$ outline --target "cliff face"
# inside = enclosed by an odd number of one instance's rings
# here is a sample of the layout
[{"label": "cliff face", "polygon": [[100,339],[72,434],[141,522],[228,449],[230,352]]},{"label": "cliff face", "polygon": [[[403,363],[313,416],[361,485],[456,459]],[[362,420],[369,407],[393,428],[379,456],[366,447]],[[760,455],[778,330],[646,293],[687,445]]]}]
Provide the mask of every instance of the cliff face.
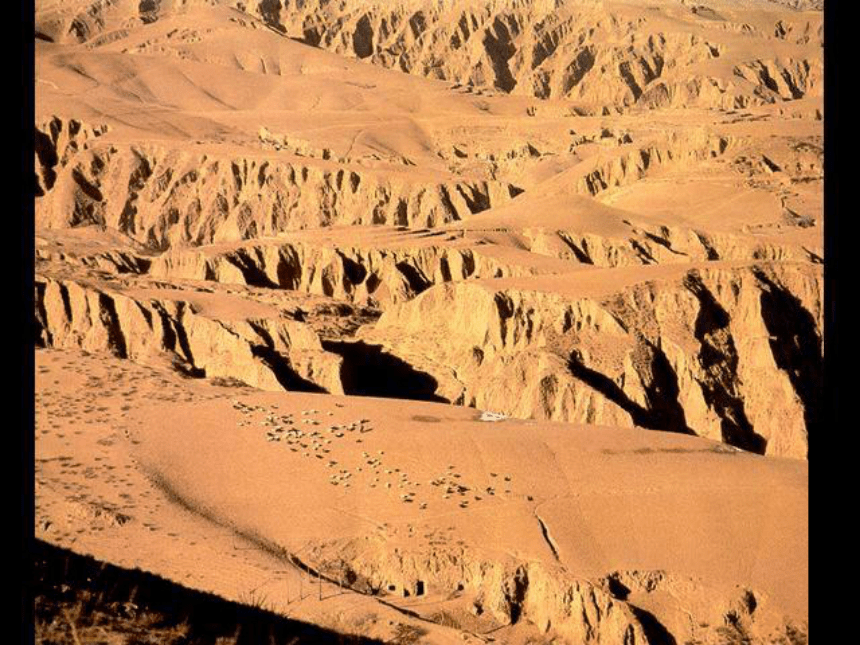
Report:
[{"label": "cliff face", "polygon": [[603,2],[525,2],[513,0],[461,4],[452,2],[366,2],[355,0],[340,3],[293,1],[212,2],[203,1],[143,3],[137,12],[130,2],[82,2],[80,7],[37,11],[37,29],[44,37],[63,42],[111,42],[117,30],[136,23],[147,25],[191,9],[216,5],[233,7],[277,32],[329,51],[382,67],[426,77],[457,82],[464,86],[545,99],[563,99],[574,103],[581,114],[625,110],[630,108],[699,107],[733,109],[821,95],[823,27],[820,7],[813,3],[787,3],[800,11],[788,13],[775,3],[759,2],[743,7],[722,3],[714,8],[690,3],[655,5],[643,13],[639,2],[610,5]]},{"label": "cliff face", "polygon": [[[683,3],[677,7],[660,7],[648,15],[621,4],[608,7],[602,2],[534,2],[500,1],[459,5],[455,3],[318,3],[301,1],[251,4],[247,6],[275,29],[302,37],[309,44],[404,72],[545,99],[567,99],[596,110],[618,110],[634,105],[647,108],[689,106],[732,108],[821,94],[823,71],[819,57],[809,57],[801,46],[814,41],[820,48],[823,36],[821,16],[807,13],[788,20],[768,16],[766,3],[756,13],[726,6],[715,9]],[[739,34],[756,41],[758,56],[739,60],[734,45]],[[787,54],[776,60],[768,58],[768,42]],[[737,64],[732,69],[726,59]]]},{"label": "cliff face", "polygon": [[288,389],[318,390],[340,393],[340,358],[323,350],[318,335],[307,325],[282,315],[274,308],[259,307],[259,316],[206,315],[206,305],[195,304],[179,297],[159,297],[159,292],[139,293],[88,281],[41,276],[36,280],[37,340],[40,345],[61,348],[77,348],[92,352],[103,352],[144,364],[166,360],[172,361],[176,369],[191,376],[237,380],[262,390],[281,391]]},{"label": "cliff face", "polygon": [[[424,594],[428,590],[454,590],[454,595],[472,597],[470,613],[484,621],[491,620],[503,624],[532,623],[543,634],[552,629],[553,634],[571,642],[645,644],[651,643],[647,622],[641,620],[636,608],[616,597],[601,583],[572,576],[561,567],[537,562],[522,562],[510,557],[504,560],[482,560],[479,554],[464,550],[449,552],[434,549],[426,552],[414,551],[402,554],[393,567],[391,556],[380,539],[370,537],[315,545],[310,554],[319,570],[346,586],[368,590],[387,590],[393,594]],[[439,618],[450,623],[467,622],[462,614],[456,617],[442,612]]]},{"label": "cliff face", "polygon": [[[371,225],[435,226],[464,218],[509,200],[514,192],[510,185],[485,181],[426,182],[398,173],[378,174],[367,168],[345,168],[332,164],[309,165],[298,158],[288,160],[260,157],[227,158],[150,145],[78,145],[49,137],[58,118],[36,132],[43,144],[36,167],[41,194],[37,204],[37,219],[40,227],[57,228],[94,224],[110,227],[155,250],[269,236],[292,230],[335,225]],[[71,121],[61,133],[75,128]]]},{"label": "cliff face", "polygon": [[[697,434],[764,454],[805,458],[810,428],[815,431],[822,374],[822,279],[816,268],[797,264],[679,270],[667,277],[596,296],[575,296],[576,277],[569,277],[571,288],[557,294],[527,285],[498,288],[486,283],[436,286],[410,302],[388,309],[374,327],[361,331],[363,340],[381,344],[439,380],[438,393],[446,399],[515,416],[614,425],[630,425]],[[429,331],[421,326],[426,319],[438,320],[439,328]]]},{"label": "cliff face", "polygon": [[[681,266],[653,267],[653,279],[625,278],[613,288],[576,287],[581,276],[533,275],[512,264],[503,283],[474,279],[480,272],[468,261],[455,266],[450,256],[431,246],[425,254],[370,254],[365,259],[379,280],[375,294],[386,308],[378,322],[360,328],[356,339],[294,319],[298,316],[236,296],[178,291],[165,296],[141,286],[47,275],[37,282],[37,314],[42,345],[106,351],[141,363],[165,353],[196,375],[234,378],[266,390],[314,389],[336,393],[355,384],[354,366],[343,368],[344,349],[380,346],[387,355],[432,378],[435,397],[516,417],[651,428],[695,434],[763,454],[804,458],[820,413],[818,402],[822,376],[822,280],[818,266],[806,264],[704,264],[692,270]],[[366,268],[339,251],[272,246],[252,257],[270,259],[268,273],[242,261],[242,252],[178,265],[161,258],[153,267],[152,278],[211,280],[360,300],[369,280],[358,280],[355,272]],[[319,253],[330,253],[328,264],[319,262]],[[217,306],[197,302],[208,296]],[[425,271],[431,280],[415,282]],[[264,283],[267,274],[280,282]]]},{"label": "cliff face", "polygon": [[421,247],[388,249],[342,246],[336,247],[318,243],[287,243],[267,242],[227,248],[212,252],[206,249],[172,251],[159,256],[153,263],[151,276],[169,279],[192,279],[293,290],[351,301],[385,305],[408,300],[436,283],[465,280],[471,278],[528,275],[534,272],[529,267],[506,262],[469,248],[437,245]]},{"label": "cliff face", "polygon": [[[677,638],[696,639],[712,644],[734,639],[766,642],[802,632],[775,608],[768,606],[768,594],[742,586],[710,585],[697,578],[675,575],[663,570],[616,570],[599,579],[580,578],[559,563],[521,561],[514,558],[483,559],[480,553],[467,549],[416,549],[393,556],[377,536],[367,536],[350,540],[330,541],[313,546],[309,554],[316,569],[345,587],[404,596],[423,595],[430,590],[453,590],[452,597],[468,599],[469,611],[441,611],[436,618],[446,624],[479,624],[481,620],[513,625],[529,623],[545,634],[549,633],[568,642],[644,644],[656,645]],[[659,619],[648,610],[657,598],[671,598],[670,607],[661,606]],[[696,622],[690,623],[690,613],[695,612]]]},{"label": "cliff face", "polygon": [[[36,124],[37,228],[54,241],[38,248],[40,338],[45,345],[102,348],[138,361],[153,351],[171,355],[191,372],[237,378],[267,389],[300,388],[438,398],[522,417],[644,427],[698,434],[763,454],[803,457],[819,413],[822,273],[821,15],[806,5],[793,11],[770,2],[698,4],[500,2],[476,3],[161,2],[135,8],[126,2],[82,3],[40,9],[39,117]],[[305,321],[301,306],[281,317],[278,299],[329,298],[332,314]],[[268,309],[259,317],[195,305],[201,289],[219,303],[229,296],[257,311],[261,291]],[[404,375],[398,386],[363,383],[362,364]],[[136,295],[154,285],[180,293],[149,300]],[[114,242],[84,242],[70,231],[96,231]]]}]

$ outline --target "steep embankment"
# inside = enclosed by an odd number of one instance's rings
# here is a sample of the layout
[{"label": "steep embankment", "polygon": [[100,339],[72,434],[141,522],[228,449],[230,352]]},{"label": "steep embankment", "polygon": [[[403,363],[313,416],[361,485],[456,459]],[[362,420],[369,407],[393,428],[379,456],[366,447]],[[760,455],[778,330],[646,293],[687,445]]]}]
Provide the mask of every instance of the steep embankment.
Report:
[{"label": "steep embankment", "polygon": [[[780,456],[806,457],[809,432],[815,432],[819,418],[818,395],[821,385],[822,277],[813,266],[785,264],[741,267],[664,268],[649,282],[628,273],[601,276],[618,286],[599,285],[594,274],[558,276],[512,281],[507,285],[465,283],[436,286],[408,303],[388,309],[376,325],[361,331],[363,341],[380,344],[439,381],[438,394],[448,400],[517,416],[626,426],[634,424],[649,428],[694,433],[757,452]],[[423,323],[430,318],[438,323],[432,330]]]},{"label": "steep embankment", "polygon": [[488,181],[470,182],[451,178],[447,183],[396,172],[381,173],[365,168],[345,168],[321,159],[311,164],[300,158],[268,158],[263,154],[233,157],[199,153],[147,143],[133,144],[96,142],[95,137],[107,129],[54,118],[37,129],[37,177],[42,195],[37,201],[37,224],[44,228],[61,228],[95,223],[121,232],[155,250],[176,246],[197,245],[274,235],[283,231],[323,226],[376,224],[434,226],[463,218],[509,200],[515,192],[510,185]]},{"label": "steep embankment", "polygon": [[407,236],[389,246],[380,244],[351,244],[347,242],[263,240],[236,245],[173,250],[161,255],[153,261],[150,274],[157,278],[201,280],[292,290],[381,306],[410,299],[435,284],[485,277],[515,277],[535,274],[540,270],[520,257],[506,258],[457,242],[459,235],[453,235],[453,241],[409,246]]},{"label": "steep embankment", "polygon": [[821,94],[823,73],[820,55],[811,55],[810,43],[821,46],[823,32],[820,14],[807,13],[789,17],[761,2],[759,7],[720,6],[716,9],[695,5],[649,7],[648,12],[632,3],[607,5],[602,2],[522,2],[514,0],[469,4],[416,2],[384,3],[349,2],[330,4],[287,2],[283,7],[254,2],[243,6],[281,32],[301,36],[308,44],[404,72],[517,94],[574,101],[586,112],[617,111],[635,105],[648,108],[699,106],[730,109]]},{"label": "steep embankment", "polygon": [[[37,284],[37,311],[42,345],[99,349],[140,362],[167,353],[192,374],[235,378],[267,390],[297,389],[442,399],[520,417],[650,428],[698,434],[759,453],[803,458],[819,418],[818,398],[822,376],[822,278],[819,265],[799,263],[669,265],[640,268],[562,272],[508,262],[463,249],[433,245],[397,251],[368,248],[327,249],[316,244],[274,244],[225,249],[211,255],[202,250],[163,255],[151,265],[154,279],[211,280],[255,287],[285,289],[386,306],[379,322],[359,328],[347,327],[308,326],[305,315],[204,288],[170,290],[179,283],[153,283],[158,289],[64,276],[40,275]],[[379,389],[355,372],[362,363],[403,373],[402,387]]]},{"label": "steep embankment", "polygon": [[136,3],[98,0],[69,7],[46,7],[37,12],[37,30],[45,40],[105,44],[124,37],[132,28],[213,4],[234,7],[248,22],[257,19],[277,33],[300,39],[313,46],[383,67],[426,77],[454,81],[470,89],[482,88],[543,99],[571,100],[578,113],[617,112],[635,106],[650,108],[697,106],[730,109],[798,99],[807,96],[821,96],[823,73],[822,57],[823,27],[819,5],[795,1],[796,13],[762,0],[750,6],[722,3],[713,7],[688,3],[653,5],[632,1],[607,5],[603,2],[524,2],[520,0],[497,0],[482,3],[374,2],[351,0],[335,4],[297,1],[151,2]]},{"label": "steep embankment", "polygon": [[36,308],[37,342],[43,346],[106,352],[141,364],[168,360],[180,371],[192,376],[238,380],[263,390],[278,391],[296,389],[342,393],[340,374],[341,359],[323,349],[319,337],[312,328],[275,308],[224,294],[172,290],[168,288],[140,289],[108,285],[85,279],[56,278],[40,274],[36,280]]}]

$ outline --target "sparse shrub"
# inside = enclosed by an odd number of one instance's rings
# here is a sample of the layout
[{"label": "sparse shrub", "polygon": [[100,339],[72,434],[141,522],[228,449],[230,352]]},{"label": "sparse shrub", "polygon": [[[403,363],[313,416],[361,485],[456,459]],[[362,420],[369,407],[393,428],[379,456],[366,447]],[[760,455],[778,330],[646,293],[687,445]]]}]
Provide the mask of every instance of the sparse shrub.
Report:
[{"label": "sparse shrub", "polygon": [[716,631],[720,640],[717,642],[721,645],[752,645],[752,639],[740,623],[730,623],[725,626],[718,627]]},{"label": "sparse shrub", "polygon": [[420,642],[420,639],[428,634],[427,630],[419,626],[402,623],[399,623],[395,628],[395,633],[391,642],[400,645],[412,645]]},{"label": "sparse shrub", "polygon": [[237,388],[248,387],[248,385],[244,382],[239,379],[231,377],[213,377],[210,379],[210,383],[215,386],[222,387],[230,387]]},{"label": "sparse shrub", "polygon": [[240,603],[262,611],[273,611],[273,605],[270,603],[266,594],[262,593],[255,589],[251,589],[248,593],[243,592],[239,594],[239,601]]},{"label": "sparse shrub", "polygon": [[442,610],[428,617],[431,621],[442,626],[458,629],[458,630],[463,628],[457,618],[447,611]]}]

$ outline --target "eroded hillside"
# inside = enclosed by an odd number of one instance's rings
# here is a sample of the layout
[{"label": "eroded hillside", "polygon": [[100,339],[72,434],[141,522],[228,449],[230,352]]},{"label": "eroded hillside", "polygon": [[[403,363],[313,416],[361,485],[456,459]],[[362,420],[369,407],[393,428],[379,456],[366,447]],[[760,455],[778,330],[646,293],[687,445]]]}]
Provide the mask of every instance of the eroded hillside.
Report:
[{"label": "eroded hillside", "polygon": [[[235,539],[254,553],[233,564],[236,579],[268,589],[274,610],[332,631],[385,640],[533,642],[536,637],[577,643],[806,642],[805,477],[810,438],[820,434],[823,342],[823,3],[801,1],[526,1],[76,0],[37,3],[35,156],[36,278],[35,336],[43,367],[37,380],[39,537],[122,566],[136,566],[246,604],[254,598],[209,570]],[[107,462],[130,470],[145,493],[119,495]],[[183,538],[187,562],[162,557],[161,525]],[[317,581],[319,602],[292,604],[290,588]],[[738,555],[769,541],[781,544],[755,568]],[[105,462],[69,469],[89,449],[105,452]],[[262,437],[246,438],[251,423],[267,426]],[[280,473],[289,473],[290,491],[279,489]]]}]

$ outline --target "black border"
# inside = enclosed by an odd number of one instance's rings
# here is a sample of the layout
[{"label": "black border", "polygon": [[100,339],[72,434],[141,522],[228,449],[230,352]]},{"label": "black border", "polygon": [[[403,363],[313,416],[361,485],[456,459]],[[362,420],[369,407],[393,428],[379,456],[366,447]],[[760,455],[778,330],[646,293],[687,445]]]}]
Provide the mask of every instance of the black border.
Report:
[{"label": "black border", "polygon": [[[846,102],[856,90],[852,68],[857,58],[856,43],[857,39],[855,13],[850,11],[857,3],[842,0],[826,0],[824,12],[824,310],[824,367],[822,436],[811,438],[813,456],[809,463],[809,620],[828,643],[827,631],[838,635],[854,622],[853,593],[837,591],[830,574],[844,569],[844,556],[856,553],[856,535],[849,525],[853,524],[853,512],[844,530],[839,526],[847,508],[857,506],[847,497],[856,486],[853,481],[857,453],[849,442],[851,424],[844,413],[845,398],[856,383],[856,375],[848,376],[848,362],[854,356],[846,345],[843,319],[850,315],[849,282],[853,277],[845,260],[849,253],[856,257],[856,251],[848,250],[848,244],[856,237],[852,226],[854,215],[848,201],[853,164],[847,152],[857,144],[846,139]],[[829,503],[847,501],[849,506],[832,512]],[[842,642],[843,638],[837,636],[830,642]]]},{"label": "black border", "polygon": [[840,419],[840,380],[837,374],[837,363],[841,355],[838,308],[844,304],[843,290],[845,278],[845,272],[842,265],[844,249],[839,248],[846,243],[843,218],[849,212],[839,188],[847,175],[844,170],[850,166],[846,153],[846,143],[840,133],[843,116],[842,112],[843,94],[846,88],[841,87],[839,61],[843,63],[842,68],[856,57],[856,52],[847,52],[846,41],[839,38],[839,29],[846,29],[850,22],[845,8],[847,3],[836,0],[829,0],[824,13],[825,40],[824,55],[825,80],[824,103],[824,148],[825,152],[824,167],[824,247],[825,251],[824,270],[825,295],[824,302],[824,333],[825,347],[824,356],[825,374],[824,401],[828,425],[832,430]]},{"label": "black border", "polygon": [[19,216],[12,218],[21,226],[19,253],[17,263],[21,273],[20,296],[16,313],[22,337],[16,348],[21,359],[19,382],[20,400],[16,408],[19,419],[18,431],[15,438],[18,460],[18,481],[21,487],[19,502],[21,515],[21,529],[14,539],[18,540],[21,552],[15,563],[15,568],[21,580],[20,623],[18,643],[34,643],[33,570],[35,527],[34,467],[35,387],[34,363],[35,354],[33,316],[34,300],[34,268],[35,258],[34,237],[35,179],[33,162],[34,154],[35,92],[35,0],[22,0],[19,36],[22,58],[20,82],[14,89],[22,98],[19,133],[21,138],[20,157],[21,176],[18,187],[21,198]]}]

